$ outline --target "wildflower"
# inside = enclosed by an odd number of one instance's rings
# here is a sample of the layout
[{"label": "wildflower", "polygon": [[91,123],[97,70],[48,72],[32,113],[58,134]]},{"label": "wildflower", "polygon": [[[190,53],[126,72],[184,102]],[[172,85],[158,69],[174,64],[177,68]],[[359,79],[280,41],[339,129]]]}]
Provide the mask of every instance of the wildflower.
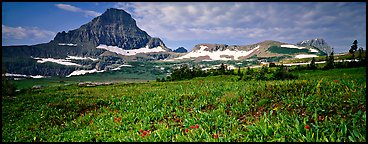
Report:
[{"label": "wildflower", "polygon": [[194,129],[196,127],[194,126],[190,126],[191,129]]},{"label": "wildflower", "polygon": [[145,135],[149,132],[146,131],[144,131],[143,134]]},{"label": "wildflower", "polygon": [[213,134],[213,138],[218,138],[218,134]]},{"label": "wildflower", "polygon": [[138,131],[142,133],[144,131],[141,129]]},{"label": "wildflower", "polygon": [[141,137],[144,138],[145,136],[145,134],[141,134]]},{"label": "wildflower", "polygon": [[335,84],[336,83],[340,82],[338,80],[334,80]]},{"label": "wildflower", "polygon": [[195,127],[197,130],[199,127],[199,125],[197,123]]},{"label": "wildflower", "polygon": [[189,129],[187,128],[186,127],[185,132],[189,132]]},{"label": "wildflower", "polygon": [[311,127],[307,124],[305,127],[305,129],[309,130],[310,128]]}]

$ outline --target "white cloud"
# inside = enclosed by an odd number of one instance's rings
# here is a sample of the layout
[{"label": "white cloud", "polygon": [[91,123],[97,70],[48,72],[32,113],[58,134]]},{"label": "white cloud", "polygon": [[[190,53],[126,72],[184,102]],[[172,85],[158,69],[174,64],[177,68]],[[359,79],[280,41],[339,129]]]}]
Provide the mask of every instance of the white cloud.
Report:
[{"label": "white cloud", "polygon": [[94,11],[87,10],[83,10],[83,9],[70,5],[64,4],[55,4],[55,6],[59,8],[67,11],[76,12],[84,13],[86,17],[87,16],[90,16],[95,17],[100,15],[102,14]]},{"label": "white cloud", "polygon": [[[318,3],[314,2],[298,3],[272,3],[268,2],[256,3],[243,2],[221,3],[208,2],[202,3],[186,3],[182,2],[178,3],[146,3],[136,3],[117,3],[115,7],[125,10],[133,16],[140,28],[146,31],[152,36],[159,37],[169,41],[188,40],[223,40],[256,39],[258,43],[263,40],[276,40],[286,42],[295,43],[302,40],[320,37],[324,38],[332,46],[344,37],[352,38],[357,37],[355,33],[365,33],[357,35],[364,36],[360,39],[365,40],[366,34],[366,8],[365,3],[341,3],[337,2],[331,3]],[[336,35],[335,31],[349,35]]]},{"label": "white cloud", "polygon": [[50,31],[46,30],[42,30],[36,27],[27,28],[21,27],[11,27],[3,25],[2,26],[2,35],[3,39],[14,39],[18,40],[27,39],[46,39],[44,38],[52,39],[55,35],[57,33]]}]

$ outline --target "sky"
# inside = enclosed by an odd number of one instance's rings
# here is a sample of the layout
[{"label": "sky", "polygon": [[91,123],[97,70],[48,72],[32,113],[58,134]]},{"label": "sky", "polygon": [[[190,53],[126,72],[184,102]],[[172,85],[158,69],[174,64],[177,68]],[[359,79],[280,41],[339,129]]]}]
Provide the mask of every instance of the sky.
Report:
[{"label": "sky", "polygon": [[150,36],[162,39],[166,46],[174,50],[179,47],[183,47],[190,51],[197,44],[206,43],[210,43],[234,45],[244,45],[253,44],[267,40],[273,40],[293,44],[305,40],[317,38],[323,38],[329,45],[333,47],[336,53],[348,52],[354,40],[358,40],[358,47],[366,48],[366,2],[246,2],[154,2],[151,3],[147,2],[2,2],[2,45],[30,45],[48,42],[54,38],[57,32],[73,30],[78,28],[82,25],[87,23],[104,12],[109,8],[115,8],[122,9],[130,13],[137,23],[138,27],[147,32]]}]

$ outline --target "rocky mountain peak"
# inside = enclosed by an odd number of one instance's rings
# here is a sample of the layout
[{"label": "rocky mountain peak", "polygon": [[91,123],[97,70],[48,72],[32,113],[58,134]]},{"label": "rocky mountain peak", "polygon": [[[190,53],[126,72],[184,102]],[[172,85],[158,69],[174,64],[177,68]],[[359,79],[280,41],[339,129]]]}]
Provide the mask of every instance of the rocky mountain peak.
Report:
[{"label": "rocky mountain peak", "polygon": [[94,24],[103,25],[120,24],[122,24],[128,26],[136,27],[136,22],[131,16],[131,15],[123,10],[113,8],[109,8],[101,15],[93,19],[92,21]]},{"label": "rocky mountain peak", "polygon": [[311,46],[316,48],[320,50],[328,55],[330,55],[332,51],[331,45],[330,47],[325,40],[321,38],[314,38],[316,39],[305,40],[297,43],[296,45],[301,46]]},{"label": "rocky mountain peak", "polygon": [[189,52],[183,47],[178,47],[177,49],[172,52],[180,53],[184,53]]},{"label": "rocky mountain peak", "polygon": [[90,22],[81,26],[80,28],[66,32],[57,33],[53,41],[59,43],[67,43],[82,44],[87,43],[91,44],[96,47],[101,44],[111,46],[117,46],[126,50],[142,48],[147,46],[151,48],[159,46],[166,48],[163,42],[158,38],[153,38],[144,31],[139,28],[136,24],[136,21],[132,18],[130,14],[121,9],[109,8],[104,13],[99,16],[95,18]]}]

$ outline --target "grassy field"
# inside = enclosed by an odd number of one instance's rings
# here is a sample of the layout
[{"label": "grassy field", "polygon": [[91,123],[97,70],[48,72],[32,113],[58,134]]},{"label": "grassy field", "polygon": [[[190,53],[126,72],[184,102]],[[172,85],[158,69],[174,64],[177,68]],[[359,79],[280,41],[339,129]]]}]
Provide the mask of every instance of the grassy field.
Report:
[{"label": "grassy field", "polygon": [[75,84],[64,86],[52,86],[36,90],[29,90],[18,94],[14,97],[2,97],[2,142],[34,142],[38,141],[59,142],[86,142],[151,141],[169,141],[173,142],[182,141],[199,141],[216,142],[221,141],[234,142],[271,142],[275,141],[304,142],[366,142],[366,67],[357,68],[292,72],[300,77],[296,80],[274,81],[237,81],[238,76],[217,76],[174,82],[121,83],[108,86],[86,87],[79,87]]}]

